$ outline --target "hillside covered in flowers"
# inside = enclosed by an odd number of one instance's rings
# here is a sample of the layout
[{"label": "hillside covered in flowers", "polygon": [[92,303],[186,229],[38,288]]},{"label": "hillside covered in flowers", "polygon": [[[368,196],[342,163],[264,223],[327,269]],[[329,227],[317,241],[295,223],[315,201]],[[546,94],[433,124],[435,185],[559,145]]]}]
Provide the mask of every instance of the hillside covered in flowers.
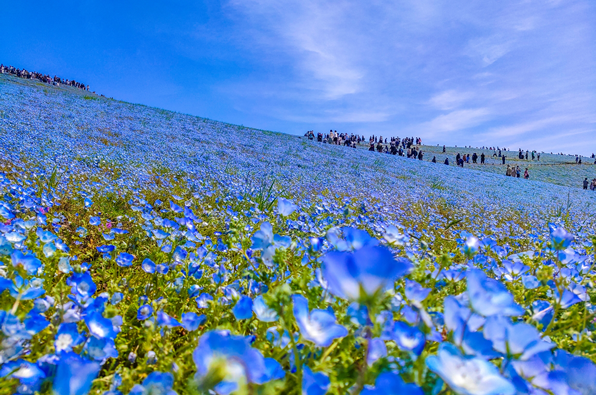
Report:
[{"label": "hillside covered in flowers", "polygon": [[0,75],[0,394],[97,394],[331,394],[590,395],[596,393],[595,298],[596,194],[556,183],[560,173],[551,174],[554,183],[515,179],[488,171],[468,169],[312,142],[295,136],[253,129],[100,97],[89,93]]}]

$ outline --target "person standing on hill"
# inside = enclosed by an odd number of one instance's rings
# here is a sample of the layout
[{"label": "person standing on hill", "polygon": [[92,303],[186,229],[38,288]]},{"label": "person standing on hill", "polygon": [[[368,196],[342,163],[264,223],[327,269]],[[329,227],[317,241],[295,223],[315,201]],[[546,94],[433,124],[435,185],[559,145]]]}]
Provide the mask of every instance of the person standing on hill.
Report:
[{"label": "person standing on hill", "polygon": [[516,169],[516,174],[517,178],[520,178],[521,176],[521,170],[519,166],[517,166]]},{"label": "person standing on hill", "polygon": [[447,157],[444,162],[445,165],[449,165],[449,160]]},{"label": "person standing on hill", "polygon": [[506,158],[506,156],[504,155],[501,156],[502,160],[502,164],[505,164]]},{"label": "person standing on hill", "polygon": [[529,179],[529,175],[528,168],[526,168],[524,172],[524,179],[527,179],[525,180]]},{"label": "person standing on hill", "polygon": [[446,151],[446,147],[444,144],[443,149],[443,151],[441,152],[445,153]]},{"label": "person standing on hill", "polygon": [[436,156],[433,156],[433,158],[431,162],[433,163],[437,163]]},{"label": "person standing on hill", "polygon": [[511,176],[511,169],[510,165],[507,165],[506,172],[506,176]]},{"label": "person standing on hill", "polygon": [[588,189],[589,182],[587,178],[585,178],[583,182],[583,189],[586,190]]},{"label": "person standing on hill", "polygon": [[482,152],[480,157],[481,161],[481,164],[485,164],[485,154],[483,153]]}]

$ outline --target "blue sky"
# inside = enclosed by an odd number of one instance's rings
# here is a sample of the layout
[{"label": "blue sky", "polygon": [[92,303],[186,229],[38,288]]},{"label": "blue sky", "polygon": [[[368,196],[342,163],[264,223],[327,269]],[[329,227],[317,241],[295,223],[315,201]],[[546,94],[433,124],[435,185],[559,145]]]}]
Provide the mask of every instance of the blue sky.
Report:
[{"label": "blue sky", "polygon": [[1,7],[0,62],[83,81],[97,91],[119,99],[254,127],[302,135],[306,130],[350,132],[388,136],[422,136],[426,143],[457,145],[491,145],[559,152],[591,154],[596,151],[596,2],[592,0],[481,1],[471,0],[344,1],[303,0],[143,1],[80,0],[51,2],[29,1],[25,7]]}]

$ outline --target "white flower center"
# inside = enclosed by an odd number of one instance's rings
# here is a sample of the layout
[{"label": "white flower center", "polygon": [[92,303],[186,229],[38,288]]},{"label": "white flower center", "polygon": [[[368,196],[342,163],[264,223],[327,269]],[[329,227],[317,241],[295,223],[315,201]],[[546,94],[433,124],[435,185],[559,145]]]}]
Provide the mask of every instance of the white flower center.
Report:
[{"label": "white flower center", "polygon": [[59,335],[55,343],[56,351],[61,351],[66,349],[70,347],[70,346],[73,342],[72,336],[69,334],[64,333]]},{"label": "white flower center", "polygon": [[451,377],[455,385],[465,389],[472,393],[476,393],[482,389],[482,381],[483,377],[479,368],[473,361],[459,361],[453,365],[454,371]]}]

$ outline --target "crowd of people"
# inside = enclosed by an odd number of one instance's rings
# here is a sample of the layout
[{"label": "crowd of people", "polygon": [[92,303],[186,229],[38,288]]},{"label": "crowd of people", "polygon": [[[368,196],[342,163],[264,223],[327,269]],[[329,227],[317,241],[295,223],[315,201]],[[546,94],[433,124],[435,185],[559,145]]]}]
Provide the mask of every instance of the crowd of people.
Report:
[{"label": "crowd of people", "polygon": [[24,69],[19,69],[12,66],[5,66],[2,64],[0,64],[0,74],[9,74],[21,78],[38,80],[42,82],[56,86],[64,85],[73,87],[88,91],[89,91],[89,85],[85,85],[84,83],[73,80],[65,79],[56,76],[52,77],[50,75],[46,75],[33,71],[28,71]]},{"label": "crowd of people", "polygon": [[[332,130],[327,133],[315,133],[311,130],[304,134],[308,139],[327,144],[342,145],[355,148],[359,145],[368,145],[368,151],[397,155],[420,160],[424,160],[424,153],[421,148],[422,142],[421,137],[407,137],[402,139],[398,137],[385,138],[373,135],[367,139],[362,135],[342,133]],[[463,155],[459,153],[455,156],[455,164],[463,168],[465,164],[486,164],[487,155],[482,151],[479,155],[475,152],[471,154],[464,153]],[[530,175],[528,166],[523,172],[520,166],[507,164],[505,175],[511,177],[529,179]],[[518,149],[517,159],[529,161],[540,161],[541,153],[535,150],[526,150]],[[502,165],[506,165],[507,157],[504,152],[510,151],[506,148],[482,146],[482,150],[493,151],[492,157],[501,161]],[[591,182],[586,178],[583,183],[583,189],[596,190],[596,178]],[[582,165],[582,157],[575,154],[575,163]],[[449,156],[442,162],[446,165],[450,165]],[[596,166],[596,155],[592,154],[591,158]],[[433,156],[431,163],[437,163],[437,157]],[[444,144],[441,151],[446,154],[446,148]]]},{"label": "crowd of people", "polygon": [[[380,136],[371,135],[368,140],[369,151],[376,151],[380,153],[384,153],[402,156],[406,156],[409,158],[423,159],[423,153],[415,147],[422,144],[421,138],[408,137],[401,139],[398,137],[384,138]],[[331,129],[328,133],[315,133],[312,130],[305,133],[305,135],[308,139],[327,144],[342,145],[357,148],[357,144],[365,144],[366,140],[363,135],[359,135],[343,133],[339,133]]]},{"label": "crowd of people", "polygon": [[[521,169],[519,165],[515,166],[507,165],[506,174],[506,176],[521,178]],[[524,179],[529,179],[529,173],[528,168],[525,168],[525,170],[523,176]]]},{"label": "crowd of people", "polygon": [[591,182],[587,179],[589,178],[585,178],[583,182],[583,189],[585,190],[589,189],[592,191],[596,191],[596,178],[594,178]]},{"label": "crowd of people", "polygon": [[314,131],[309,131],[304,135],[310,140],[315,140],[316,136],[316,141],[327,144],[342,145],[354,148],[357,148],[357,144],[361,144],[364,140],[364,136],[357,135],[344,133],[339,133],[336,131],[330,130],[329,134],[319,133],[315,136]]}]

